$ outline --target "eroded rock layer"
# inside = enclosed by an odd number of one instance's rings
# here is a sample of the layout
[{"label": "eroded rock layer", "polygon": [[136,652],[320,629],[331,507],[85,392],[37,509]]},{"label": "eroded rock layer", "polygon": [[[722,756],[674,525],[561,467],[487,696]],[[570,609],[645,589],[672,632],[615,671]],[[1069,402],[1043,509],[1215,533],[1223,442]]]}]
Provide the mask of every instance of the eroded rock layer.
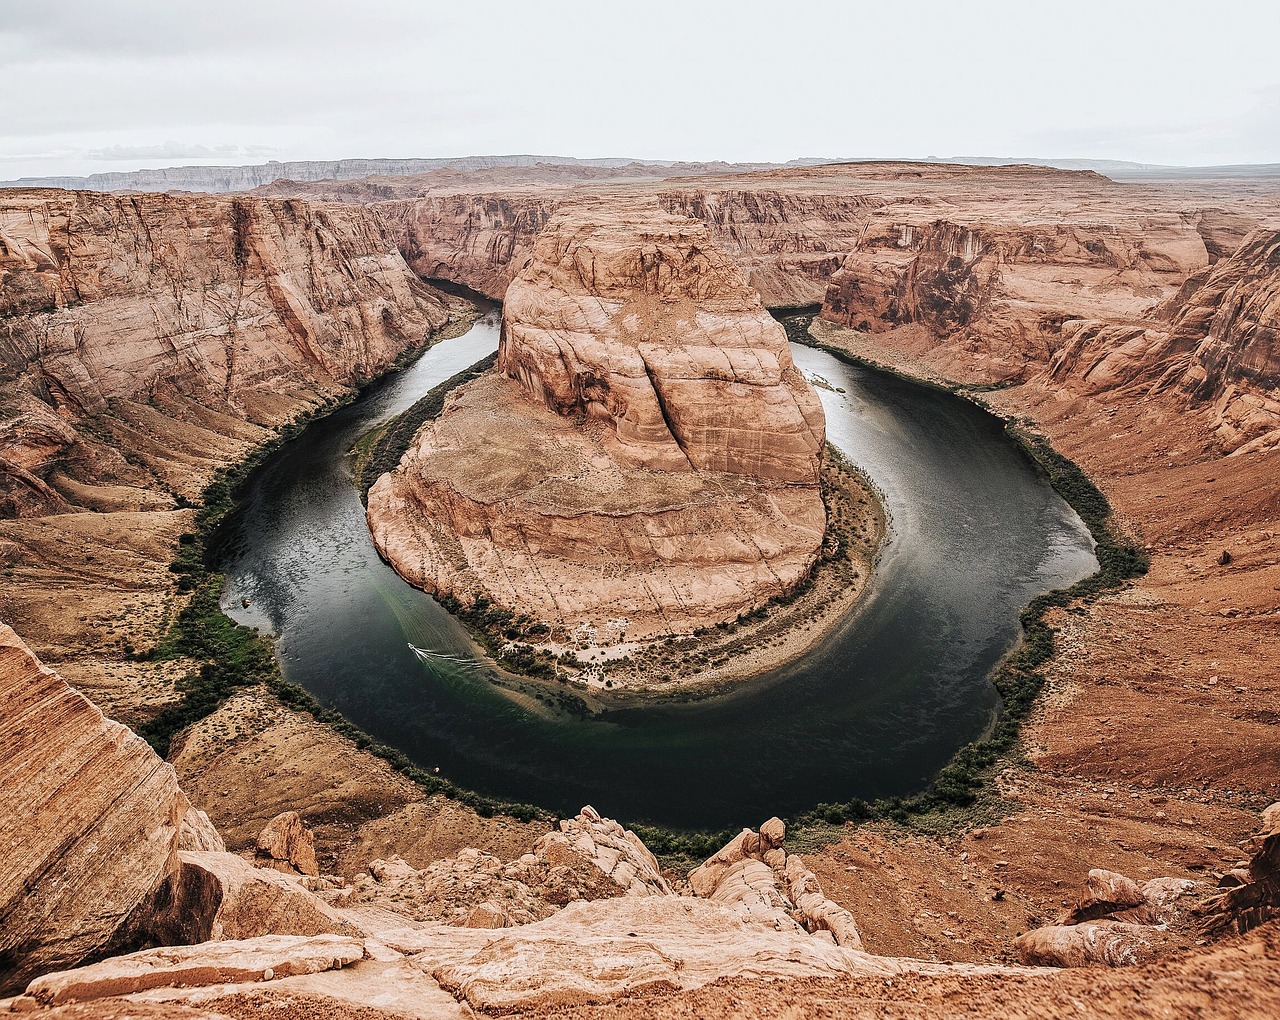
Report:
[{"label": "eroded rock layer", "polygon": [[94,705],[41,664],[10,628],[0,623],[0,787],[5,807],[0,812],[0,989],[14,986],[39,971],[73,965],[93,953],[112,948],[128,917],[178,870],[179,827],[190,806],[178,786],[174,770],[127,728],[104,717]]},{"label": "eroded rock layer", "polygon": [[15,191],[0,199],[0,381],[7,397],[0,409],[0,517],[111,503],[110,509],[163,507],[169,492],[195,497],[215,465],[239,457],[270,428],[384,370],[449,319],[444,300],[414,275],[373,217],[354,207],[317,208],[300,201],[153,195],[124,198],[83,192]]},{"label": "eroded rock layer", "polygon": [[369,492],[369,523],[382,553],[414,584],[469,601],[482,596],[553,625],[636,638],[688,630],[728,619],[794,587],[815,561],[826,523],[817,478],[826,425],[820,403],[791,360],[784,332],[768,315],[738,269],[716,249],[703,225],[644,207],[579,206],[557,216],[540,237],[530,261],[508,290],[497,372],[455,393],[440,417],[421,432],[396,471],[382,478]]}]

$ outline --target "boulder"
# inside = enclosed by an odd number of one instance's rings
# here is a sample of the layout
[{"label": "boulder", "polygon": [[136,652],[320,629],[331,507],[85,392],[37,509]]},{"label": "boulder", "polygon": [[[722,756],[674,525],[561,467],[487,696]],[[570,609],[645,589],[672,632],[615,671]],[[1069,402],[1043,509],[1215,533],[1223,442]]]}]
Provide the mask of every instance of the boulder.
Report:
[{"label": "boulder", "polygon": [[190,806],[179,788],[174,770],[128,728],[107,719],[93,704],[42,665],[10,627],[0,625],[0,802],[0,992],[19,987],[34,973],[75,965],[90,955],[105,953],[121,943],[128,918],[178,872],[179,827]]},{"label": "boulder", "polygon": [[256,860],[262,866],[291,870],[304,875],[319,876],[319,869],[315,854],[314,837],[296,811],[287,811],[275,816],[264,828],[257,839]]},{"label": "boulder", "polygon": [[1019,936],[1014,945],[1023,964],[1059,967],[1108,966],[1118,967],[1147,962],[1155,957],[1149,927],[1105,920],[1073,925],[1056,925],[1039,928]]},{"label": "boulder", "polygon": [[1088,872],[1087,879],[1078,896],[1075,906],[1064,917],[1061,923],[1072,924],[1100,918],[1128,908],[1140,907],[1145,902],[1142,890],[1134,881],[1120,874],[1102,869],[1093,869]]},{"label": "boulder", "polygon": [[861,938],[851,912],[826,897],[816,876],[808,869],[800,855],[788,854],[782,846],[785,836],[785,823],[773,817],[762,825],[759,834],[747,828],[689,875],[689,885],[696,896],[709,899],[738,911],[742,916],[772,922],[778,929],[797,928],[813,934],[826,933],[841,947],[861,949]]}]

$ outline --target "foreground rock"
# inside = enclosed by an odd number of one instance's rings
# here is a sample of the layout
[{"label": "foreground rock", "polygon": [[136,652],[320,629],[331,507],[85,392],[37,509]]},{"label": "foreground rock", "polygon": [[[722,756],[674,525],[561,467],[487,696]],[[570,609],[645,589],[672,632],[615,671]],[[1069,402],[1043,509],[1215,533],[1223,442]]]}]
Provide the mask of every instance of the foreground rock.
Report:
[{"label": "foreground rock", "polygon": [[788,854],[783,846],[786,831],[784,822],[775,817],[765,822],[757,833],[747,828],[689,876],[689,884],[695,894],[730,907],[745,917],[772,923],[779,929],[788,926],[811,933],[823,932],[841,947],[860,949],[862,944],[855,920],[849,911],[826,897],[817,878],[798,854]]},{"label": "foreground rock", "polygon": [[0,790],[5,791],[0,827],[0,991],[20,985],[34,972],[73,965],[91,954],[109,952],[126,936],[129,917],[179,871],[178,829],[189,808],[172,768],[126,727],[106,719],[96,707],[38,661],[11,629],[0,623]]},{"label": "foreground rock", "polygon": [[436,979],[476,1009],[494,1010],[605,1001],[647,990],[695,988],[725,978],[763,978],[828,977],[852,974],[893,976],[904,971],[903,962],[869,956],[793,931],[778,931],[771,923],[748,918],[725,906],[685,897],[627,898],[615,901],[572,904],[548,920],[510,932],[458,964],[435,969]]},{"label": "foreground rock", "polygon": [[673,895],[673,890],[661,874],[657,861],[635,834],[587,807],[574,819],[562,819],[559,830],[542,836],[532,851],[508,862],[474,849],[465,849],[456,856],[417,870],[398,857],[371,862],[368,874],[358,877],[351,888],[321,895],[341,906],[372,905],[398,911],[418,921],[434,921],[479,928],[503,928],[542,920],[570,902],[620,896]]},{"label": "foreground rock", "polygon": [[456,392],[437,421],[425,426],[395,472],[381,478],[369,492],[368,517],[378,548],[411,583],[470,604],[490,602],[544,624],[565,644],[608,644],[678,633],[730,619],[794,588],[815,563],[826,524],[817,478],[826,427],[820,403],[791,360],[784,333],[733,265],[712,244],[704,226],[647,208],[614,205],[561,211],[539,236],[532,258],[508,290],[497,373]]}]

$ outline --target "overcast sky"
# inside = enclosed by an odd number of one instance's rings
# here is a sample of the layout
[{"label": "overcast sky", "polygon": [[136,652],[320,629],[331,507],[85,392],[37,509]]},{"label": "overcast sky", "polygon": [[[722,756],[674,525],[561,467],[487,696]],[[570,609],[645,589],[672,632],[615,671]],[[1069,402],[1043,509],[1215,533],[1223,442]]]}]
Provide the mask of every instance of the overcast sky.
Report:
[{"label": "overcast sky", "polygon": [[1280,161],[1280,5],[1273,0],[1058,0],[916,0],[771,0],[646,0],[624,4],[570,0],[305,0],[0,0],[0,178],[203,163],[240,164],[277,160],[519,153],[733,161],[781,161],[800,156],[1015,156],[1113,158],[1175,165]]}]

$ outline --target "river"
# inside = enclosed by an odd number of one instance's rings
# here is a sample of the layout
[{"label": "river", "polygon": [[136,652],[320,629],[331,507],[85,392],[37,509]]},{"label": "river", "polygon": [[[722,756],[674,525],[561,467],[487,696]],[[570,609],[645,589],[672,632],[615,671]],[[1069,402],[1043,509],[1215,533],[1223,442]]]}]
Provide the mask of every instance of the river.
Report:
[{"label": "river", "polygon": [[[868,596],[812,652],[721,697],[608,712],[588,719],[547,717],[523,708],[497,688],[463,628],[431,598],[405,583],[376,555],[346,456],[357,437],[496,348],[500,320],[489,312],[464,337],[439,343],[406,370],[385,379],[278,451],[252,475],[212,546],[215,562],[227,577],[225,608],[235,619],[274,634],[283,673],[378,739],[467,789],[569,812],[589,803],[608,816],[686,829],[750,825],[824,802],[905,794],[922,789],[960,746],[982,734],[1000,708],[989,672],[1019,637],[1018,612],[1036,594],[1073,583],[1097,569],[1088,530],[990,415],[959,398],[796,345],[792,354],[807,377],[820,379],[830,441],[867,472],[883,493],[891,532]],[[409,644],[438,653],[422,661]]]}]

